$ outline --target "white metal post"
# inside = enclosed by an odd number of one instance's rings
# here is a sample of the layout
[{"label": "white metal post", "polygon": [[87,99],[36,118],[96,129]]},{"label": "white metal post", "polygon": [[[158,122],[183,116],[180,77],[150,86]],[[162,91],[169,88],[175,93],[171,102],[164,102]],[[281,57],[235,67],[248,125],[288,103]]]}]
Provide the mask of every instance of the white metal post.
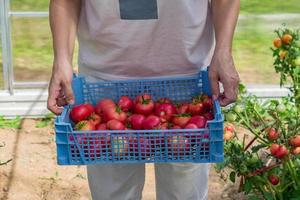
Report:
[{"label": "white metal post", "polygon": [[0,7],[1,33],[2,51],[3,71],[4,88],[9,91],[10,94],[13,95],[13,84],[14,78],[13,80],[14,75],[13,71],[12,50],[11,34],[11,30],[10,13],[9,15],[10,7],[10,0],[0,0]]}]

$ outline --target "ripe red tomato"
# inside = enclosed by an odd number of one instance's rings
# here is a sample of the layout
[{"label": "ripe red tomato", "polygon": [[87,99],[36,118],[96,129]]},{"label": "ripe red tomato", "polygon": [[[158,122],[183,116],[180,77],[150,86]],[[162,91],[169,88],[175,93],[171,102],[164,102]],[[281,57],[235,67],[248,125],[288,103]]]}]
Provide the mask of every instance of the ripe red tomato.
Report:
[{"label": "ripe red tomato", "polygon": [[212,98],[205,94],[202,94],[200,97],[200,99],[203,105],[205,112],[210,112],[213,108],[213,102]]},{"label": "ripe red tomato", "polygon": [[300,135],[297,135],[293,137],[289,140],[290,145],[294,147],[300,147]]},{"label": "ripe red tomato", "polygon": [[189,104],[187,103],[180,103],[176,104],[176,112],[179,114],[183,114],[188,113]]},{"label": "ripe red tomato", "polygon": [[117,107],[109,107],[105,109],[103,113],[103,117],[106,122],[111,120],[115,119],[122,122],[122,123],[126,123],[125,122],[127,118],[127,114],[120,109],[120,108],[116,106]]},{"label": "ripe red tomato", "polygon": [[224,128],[224,131],[234,132],[234,126],[231,124],[226,124]]},{"label": "ripe red tomato", "polygon": [[156,107],[155,112],[156,116],[157,116],[165,120],[165,121],[169,121],[172,117],[175,113],[176,115],[176,109],[173,105],[169,104],[161,104]]},{"label": "ripe red tomato", "polygon": [[190,142],[185,136],[179,135],[175,135],[173,136],[169,136],[168,139],[168,145],[170,153],[173,153],[175,155],[187,155],[190,151]]},{"label": "ripe red tomato", "polygon": [[92,122],[95,126],[101,123],[102,120],[100,115],[96,114],[97,113],[92,113],[88,118],[88,120]]},{"label": "ripe red tomato", "polygon": [[142,130],[143,126],[143,121],[145,120],[145,116],[140,114],[134,114],[130,116],[130,120],[129,124],[130,123],[132,128],[135,130]]},{"label": "ripe red tomato", "polygon": [[95,111],[97,114],[102,115],[105,109],[110,107],[114,107],[116,106],[113,100],[106,98],[101,100],[97,103]]},{"label": "ripe red tomato", "polygon": [[180,126],[176,125],[172,127],[170,128],[172,129],[182,129]]},{"label": "ripe red tomato", "polygon": [[279,48],[282,46],[282,42],[281,38],[277,37],[279,38],[275,38],[273,41],[273,43],[274,47]]},{"label": "ripe red tomato", "polygon": [[76,123],[83,120],[87,119],[92,113],[90,109],[84,104],[79,104],[81,105],[77,105],[73,107],[70,113],[70,117],[72,121]]},{"label": "ripe red tomato", "polygon": [[95,110],[92,104],[86,103],[84,104],[82,105],[84,105],[88,108],[91,113],[95,112]]},{"label": "ripe red tomato", "polygon": [[98,159],[100,156],[100,154],[105,152],[110,151],[110,139],[109,135],[100,135],[102,136],[92,137],[87,137],[84,142],[84,152],[86,157],[90,157],[93,158],[97,157]]},{"label": "ripe red tomato", "polygon": [[188,114],[181,114],[179,115],[175,115],[172,120],[172,123],[175,125],[177,125],[181,127],[182,128],[184,128],[188,123],[191,118],[192,117]]},{"label": "ripe red tomato", "polygon": [[142,114],[146,116],[151,114],[154,108],[154,103],[149,94],[145,94],[137,96],[135,100],[134,111],[137,114]]},{"label": "ripe red tomato", "polygon": [[107,130],[107,126],[106,123],[104,123],[96,125],[96,130]]},{"label": "ripe red tomato", "polygon": [[111,120],[106,123],[108,124],[106,124],[108,129],[111,130],[124,130],[125,128],[125,126],[121,121],[114,119]]},{"label": "ripe red tomato", "polygon": [[272,174],[268,176],[268,178],[269,182],[273,185],[277,185],[279,182],[279,177],[276,175]]},{"label": "ripe red tomato", "polygon": [[159,105],[164,104],[172,104],[172,100],[168,98],[161,98],[155,102],[155,110]]},{"label": "ripe red tomato", "polygon": [[130,111],[132,109],[133,105],[133,101],[127,96],[121,96],[120,100],[119,98],[118,106],[125,112]]},{"label": "ripe red tomato", "polygon": [[185,127],[185,129],[198,129],[197,125],[192,123],[188,123]]},{"label": "ripe red tomato", "polygon": [[267,128],[265,131],[267,132],[267,136],[269,140],[273,141],[278,139],[280,134],[277,130],[276,132],[276,129],[272,127],[273,128]]},{"label": "ripe red tomato", "polygon": [[84,121],[81,121],[76,124],[74,128],[76,129],[74,130],[87,131],[91,131],[95,130],[95,126],[92,122],[87,120],[82,120]]},{"label": "ripe red tomato", "polygon": [[134,103],[137,104],[135,103],[140,103],[147,100],[152,100],[152,98],[150,94],[141,94],[137,96],[136,97]]},{"label": "ripe red tomato", "polygon": [[270,152],[274,157],[276,154],[276,153],[278,150],[280,146],[281,145],[275,143],[271,145],[270,148]]},{"label": "ripe red tomato", "polygon": [[203,114],[205,111],[205,109],[202,103],[197,101],[195,101],[189,104],[188,112],[192,114],[192,116]]},{"label": "ripe red tomato", "polygon": [[270,151],[273,156],[277,158],[283,158],[289,154],[289,152],[285,146],[284,145],[272,144],[270,148]]},{"label": "ripe red tomato", "polygon": [[188,123],[192,123],[197,125],[198,128],[205,128],[206,124],[207,121],[205,117],[201,116],[195,116],[191,117],[191,118]]},{"label": "ripe red tomato", "polygon": [[157,129],[164,130],[169,129],[170,125],[168,122],[162,122],[162,119],[161,122],[158,126]]},{"label": "ripe red tomato", "polygon": [[229,131],[225,131],[224,134],[224,140],[227,141],[231,140],[234,136],[234,133]]},{"label": "ripe red tomato", "polygon": [[291,153],[295,155],[299,155],[300,153],[300,147],[296,147],[292,149]]},{"label": "ripe red tomato", "polygon": [[129,139],[129,144],[130,150],[131,152],[137,154],[135,155],[139,155],[139,145],[140,143],[140,148],[141,156],[143,157],[147,156],[146,157],[151,155],[151,142],[143,137],[137,138],[133,138],[133,137]]},{"label": "ripe red tomato", "polygon": [[143,128],[147,130],[157,129],[160,124],[160,118],[154,115],[150,115],[144,119],[143,122]]},{"label": "ripe red tomato", "polygon": [[203,116],[208,120],[213,120],[214,119],[214,115],[210,112],[206,112],[208,113],[204,113]]},{"label": "ripe red tomato", "polygon": [[281,39],[283,40],[281,41],[285,44],[290,44],[293,39],[292,35],[288,34],[284,34]]}]

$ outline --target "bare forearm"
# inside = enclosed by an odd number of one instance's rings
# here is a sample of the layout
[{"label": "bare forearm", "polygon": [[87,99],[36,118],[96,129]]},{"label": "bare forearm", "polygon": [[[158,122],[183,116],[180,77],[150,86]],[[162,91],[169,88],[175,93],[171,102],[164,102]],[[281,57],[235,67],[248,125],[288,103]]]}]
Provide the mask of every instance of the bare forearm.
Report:
[{"label": "bare forearm", "polygon": [[240,0],[212,0],[212,5],[213,21],[215,30],[216,42],[216,50],[230,51],[231,52],[232,47],[232,43],[234,32],[236,25],[239,13],[240,5]]},{"label": "bare forearm", "polygon": [[81,0],[50,0],[50,24],[52,33],[53,41],[54,57],[57,62],[63,61],[67,61],[72,63],[73,54],[78,22],[80,11],[80,6]]}]

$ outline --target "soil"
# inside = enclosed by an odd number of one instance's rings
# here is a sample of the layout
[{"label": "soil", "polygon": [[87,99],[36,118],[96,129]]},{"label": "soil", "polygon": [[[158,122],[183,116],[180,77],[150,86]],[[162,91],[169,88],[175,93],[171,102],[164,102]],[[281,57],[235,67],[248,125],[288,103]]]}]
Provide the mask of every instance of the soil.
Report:
[{"label": "soil", "polygon": [[[27,119],[22,122],[22,128],[18,130],[12,129],[0,129],[0,144],[6,144],[0,150],[0,159],[2,162],[12,158],[13,160],[6,165],[0,166],[0,200],[84,200],[91,199],[87,182],[86,170],[84,166],[58,166],[56,163],[56,148],[54,138],[54,132],[52,127],[48,126],[44,128],[35,128],[36,121],[31,119]],[[220,179],[220,175],[215,172],[214,167],[211,167],[211,171],[209,183],[209,200],[215,200],[244,199],[242,194],[237,193],[237,185],[226,183]],[[153,164],[147,164],[146,167],[147,174],[143,194],[143,200],[155,200],[155,180]]]}]

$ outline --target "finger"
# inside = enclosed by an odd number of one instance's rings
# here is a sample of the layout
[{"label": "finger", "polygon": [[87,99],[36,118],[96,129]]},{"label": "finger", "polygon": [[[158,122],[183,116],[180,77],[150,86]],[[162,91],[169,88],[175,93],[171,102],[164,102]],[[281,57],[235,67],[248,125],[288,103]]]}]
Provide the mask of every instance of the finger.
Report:
[{"label": "finger", "polygon": [[219,98],[220,92],[218,77],[216,73],[211,71],[210,70],[209,75],[210,83],[212,92],[212,96],[213,100],[217,100]]},{"label": "finger", "polygon": [[56,100],[57,98],[60,94],[61,88],[58,83],[54,80],[52,79],[50,83],[48,93],[47,108],[52,112],[57,115],[61,114],[62,110],[62,108],[60,108],[57,106],[57,102]]},{"label": "finger", "polygon": [[225,98],[227,97],[220,99],[220,101],[219,101],[221,106],[223,106],[223,107],[228,105],[234,102],[235,101],[229,98]]},{"label": "finger", "polygon": [[65,83],[64,86],[64,92],[66,99],[67,103],[69,104],[73,104],[75,103],[74,96],[71,83]]},{"label": "finger", "polygon": [[58,97],[56,100],[57,105],[61,107],[62,106],[64,106],[68,104],[65,97]]},{"label": "finger", "polygon": [[49,94],[48,100],[47,102],[47,106],[48,110],[49,110],[53,113],[57,115],[61,114],[63,109],[57,106],[56,99],[57,98],[53,98],[53,95]]},{"label": "finger", "polygon": [[222,106],[226,106],[230,104],[231,103],[235,102],[236,98],[237,100],[237,96],[236,87],[234,85],[228,86],[230,85],[226,84],[224,86],[224,94],[220,100],[220,105]]}]

